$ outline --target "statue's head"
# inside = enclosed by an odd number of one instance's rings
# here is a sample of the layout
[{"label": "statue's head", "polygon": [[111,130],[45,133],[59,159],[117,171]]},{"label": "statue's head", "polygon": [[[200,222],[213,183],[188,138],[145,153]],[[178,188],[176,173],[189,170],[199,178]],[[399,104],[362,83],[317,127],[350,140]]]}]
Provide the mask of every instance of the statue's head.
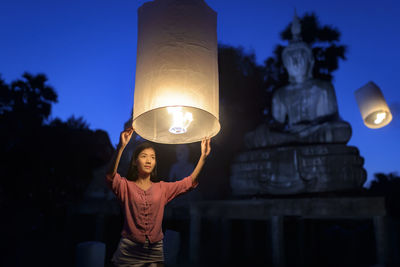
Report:
[{"label": "statue's head", "polygon": [[311,48],[307,44],[301,40],[300,34],[301,32],[301,28],[299,20],[295,13],[291,29],[293,37],[288,46],[283,50],[282,54],[282,58],[284,65],[287,70],[289,74],[289,81],[292,83],[298,80],[304,80],[312,78],[312,74],[314,63],[314,59]]}]

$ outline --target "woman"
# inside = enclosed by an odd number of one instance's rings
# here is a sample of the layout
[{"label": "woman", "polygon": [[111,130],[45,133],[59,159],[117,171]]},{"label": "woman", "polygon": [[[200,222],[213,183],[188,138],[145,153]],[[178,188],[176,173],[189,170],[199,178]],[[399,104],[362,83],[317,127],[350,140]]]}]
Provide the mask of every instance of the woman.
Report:
[{"label": "woman", "polygon": [[154,148],[148,143],[144,143],[137,148],[132,158],[131,165],[128,172],[127,178],[121,177],[117,172],[118,165],[123,151],[131,138],[135,129],[131,128],[121,132],[120,139],[109,170],[106,176],[106,182],[108,186],[118,198],[124,212],[124,223],[121,240],[115,253],[112,260],[115,265],[119,267],[144,266],[163,266],[164,259],[163,252],[163,243],[162,222],[165,205],[174,198],[196,187],[198,183],[198,176],[211,150],[210,143],[210,139],[204,139],[201,143],[201,155],[197,165],[191,175],[177,182],[162,182],[155,183],[156,154]]}]

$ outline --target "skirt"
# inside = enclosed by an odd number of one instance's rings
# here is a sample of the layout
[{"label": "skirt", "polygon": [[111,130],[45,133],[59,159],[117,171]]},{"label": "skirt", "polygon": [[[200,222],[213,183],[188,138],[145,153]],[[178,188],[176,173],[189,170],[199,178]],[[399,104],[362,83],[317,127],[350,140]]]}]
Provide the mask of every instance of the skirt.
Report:
[{"label": "skirt", "polygon": [[163,239],[155,243],[151,244],[147,238],[144,244],[135,242],[129,239],[122,237],[120,240],[118,247],[113,256],[112,261],[115,266],[122,267],[143,266],[152,263],[164,263],[163,246]]}]

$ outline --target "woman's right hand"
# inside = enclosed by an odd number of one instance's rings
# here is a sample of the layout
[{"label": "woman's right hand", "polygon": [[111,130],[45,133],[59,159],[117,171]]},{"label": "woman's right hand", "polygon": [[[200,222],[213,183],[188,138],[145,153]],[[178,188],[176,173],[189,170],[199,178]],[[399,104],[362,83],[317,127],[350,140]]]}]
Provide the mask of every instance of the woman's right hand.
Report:
[{"label": "woman's right hand", "polygon": [[134,131],[133,127],[130,127],[121,132],[120,136],[119,145],[118,143],[117,148],[114,152],[114,154],[112,160],[111,160],[109,169],[107,172],[107,177],[108,175],[107,181],[112,184],[113,177],[114,177],[117,172],[118,167],[120,160],[122,154],[124,149],[129,142],[131,138]]},{"label": "woman's right hand", "polygon": [[123,148],[128,144],[131,138],[134,131],[133,127],[126,129],[125,130],[121,132],[120,137],[119,145]]}]

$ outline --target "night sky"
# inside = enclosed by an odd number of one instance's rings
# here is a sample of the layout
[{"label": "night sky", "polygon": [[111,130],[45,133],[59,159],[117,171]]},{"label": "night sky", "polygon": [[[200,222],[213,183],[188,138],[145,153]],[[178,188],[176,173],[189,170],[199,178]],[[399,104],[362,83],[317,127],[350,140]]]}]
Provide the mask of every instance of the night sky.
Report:
[{"label": "night sky", "polygon": [[[137,8],[147,1],[123,0],[55,0],[0,0],[0,74],[8,83],[20,77],[26,71],[34,74],[45,73],[49,79],[48,83],[55,88],[60,100],[53,107],[52,118],[58,117],[64,120],[71,116],[82,117],[89,123],[91,129],[103,129],[109,133],[112,143],[116,144],[124,122],[128,120],[131,113],[133,103],[136,54],[137,20]],[[300,17],[307,12],[316,12],[321,23],[336,26],[342,34],[341,43],[348,46],[347,61],[340,62],[339,70],[334,73],[334,81],[341,117],[352,125],[353,135],[349,143],[359,148],[361,154],[365,159],[365,166],[370,181],[376,172],[397,172],[400,168],[400,119],[400,73],[398,65],[400,61],[400,1],[391,0],[371,1],[351,1],[347,0],[327,1],[213,0],[206,1],[218,14],[218,39],[220,43],[236,46],[242,46],[246,51],[255,53],[259,64],[271,55],[276,43],[287,44],[280,40],[279,34],[292,19],[295,7]],[[381,88],[394,116],[392,123],[382,129],[374,130],[364,127],[354,96],[354,91],[369,81],[373,81]]]}]

